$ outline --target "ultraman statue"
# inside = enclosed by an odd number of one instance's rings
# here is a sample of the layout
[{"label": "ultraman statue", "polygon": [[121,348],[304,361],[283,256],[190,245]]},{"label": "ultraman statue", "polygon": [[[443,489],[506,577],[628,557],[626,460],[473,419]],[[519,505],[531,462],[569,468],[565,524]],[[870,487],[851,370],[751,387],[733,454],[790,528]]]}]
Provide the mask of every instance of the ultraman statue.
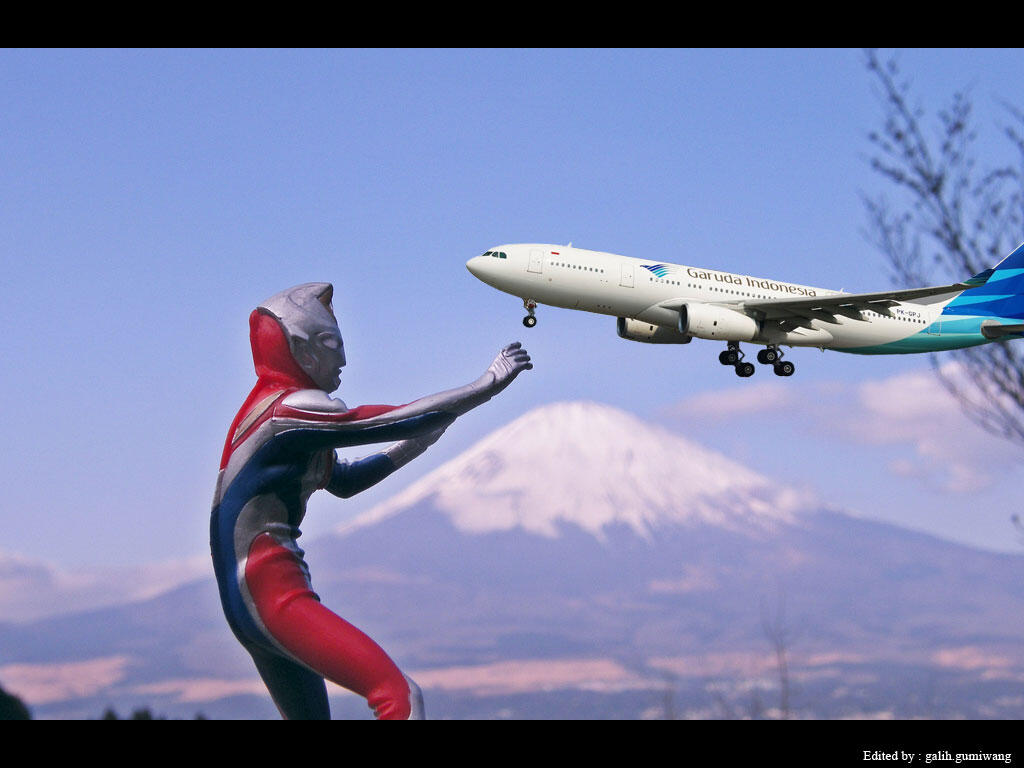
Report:
[{"label": "ultraman statue", "polygon": [[[309,496],[320,488],[344,499],[374,485],[425,451],[456,418],[501,392],[523,371],[533,368],[529,356],[517,342],[505,347],[482,376],[472,383],[400,406],[370,405],[352,408],[329,395],[339,387],[341,369],[346,363],[343,341],[332,307],[333,286],[328,283],[309,283],[290,288],[261,303],[250,315],[250,339],[258,379],[230,426],[222,457],[211,517],[211,550],[223,608],[233,633],[250,654],[281,715],[287,719],[330,719],[325,678],[363,696],[378,719],[410,719],[424,716],[420,690],[370,637],[322,605],[312,588],[309,570],[296,540]],[[387,449],[355,461],[338,461],[335,448],[391,442]]]}]

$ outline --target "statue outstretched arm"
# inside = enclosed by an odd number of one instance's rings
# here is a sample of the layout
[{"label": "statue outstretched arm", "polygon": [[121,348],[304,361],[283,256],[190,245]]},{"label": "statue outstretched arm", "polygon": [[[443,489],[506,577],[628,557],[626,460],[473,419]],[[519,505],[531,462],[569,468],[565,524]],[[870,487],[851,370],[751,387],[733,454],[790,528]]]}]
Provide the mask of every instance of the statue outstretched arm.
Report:
[{"label": "statue outstretched arm", "polygon": [[275,408],[274,419],[278,432],[295,430],[305,434],[314,433],[317,437],[313,442],[322,447],[338,447],[418,438],[447,427],[459,416],[484,403],[502,391],[523,371],[533,367],[525,350],[516,342],[503,349],[481,377],[468,385],[428,396],[403,406],[361,406],[350,410],[342,401],[332,398],[322,390],[300,390],[287,395]]},{"label": "statue outstretched arm", "polygon": [[484,403],[502,391],[523,371],[533,369],[529,355],[519,342],[515,342],[502,349],[482,376],[470,384],[423,398],[405,407],[417,406],[431,410],[436,409],[460,415]]}]

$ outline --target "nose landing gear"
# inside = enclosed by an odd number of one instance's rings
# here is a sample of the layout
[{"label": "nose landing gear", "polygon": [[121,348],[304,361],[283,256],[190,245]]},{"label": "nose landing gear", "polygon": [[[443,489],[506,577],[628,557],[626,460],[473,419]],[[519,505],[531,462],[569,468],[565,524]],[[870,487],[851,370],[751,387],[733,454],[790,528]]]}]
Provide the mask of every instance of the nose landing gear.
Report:
[{"label": "nose landing gear", "polygon": [[537,323],[537,319],[535,315],[535,310],[537,305],[536,301],[529,299],[524,299],[523,303],[528,313],[527,316],[523,318],[522,322],[525,327],[530,328],[534,327]]}]

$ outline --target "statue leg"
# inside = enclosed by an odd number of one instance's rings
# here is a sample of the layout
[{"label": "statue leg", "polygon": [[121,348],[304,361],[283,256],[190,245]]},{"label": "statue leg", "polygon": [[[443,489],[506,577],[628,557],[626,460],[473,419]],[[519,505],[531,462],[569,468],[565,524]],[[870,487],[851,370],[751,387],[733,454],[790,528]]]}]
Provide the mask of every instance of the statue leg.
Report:
[{"label": "statue leg", "polygon": [[296,555],[267,534],[261,534],[251,544],[245,571],[245,580],[262,622],[277,642],[298,662],[335,683],[364,697],[378,719],[406,719],[423,716],[422,698],[419,689],[369,636],[322,605],[314,592]]},{"label": "statue leg", "polygon": [[288,720],[330,720],[330,710],[324,679],[312,671],[282,656],[272,654],[259,650],[249,649],[260,675],[267,687],[281,716]]}]

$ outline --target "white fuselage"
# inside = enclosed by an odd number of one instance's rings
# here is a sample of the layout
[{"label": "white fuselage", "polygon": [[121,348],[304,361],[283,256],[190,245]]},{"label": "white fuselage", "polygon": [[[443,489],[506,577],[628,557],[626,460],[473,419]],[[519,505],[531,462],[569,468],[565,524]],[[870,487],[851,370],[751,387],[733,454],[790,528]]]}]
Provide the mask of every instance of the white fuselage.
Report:
[{"label": "white fuselage", "polygon": [[[536,303],[636,320],[667,329],[677,328],[680,315],[678,305],[681,301],[742,309],[743,302],[843,295],[843,292],[725,272],[549,244],[512,244],[497,247],[487,253],[501,253],[502,257],[484,255],[468,260],[467,267],[472,274],[494,288]],[[948,296],[915,302],[901,302],[880,312],[864,311],[849,317],[841,316],[810,320],[802,327],[764,331],[750,341],[754,343],[820,347],[848,351],[882,352],[875,348],[904,340],[917,334],[940,336],[939,319]],[[883,351],[897,352],[925,350],[892,348]]]}]

